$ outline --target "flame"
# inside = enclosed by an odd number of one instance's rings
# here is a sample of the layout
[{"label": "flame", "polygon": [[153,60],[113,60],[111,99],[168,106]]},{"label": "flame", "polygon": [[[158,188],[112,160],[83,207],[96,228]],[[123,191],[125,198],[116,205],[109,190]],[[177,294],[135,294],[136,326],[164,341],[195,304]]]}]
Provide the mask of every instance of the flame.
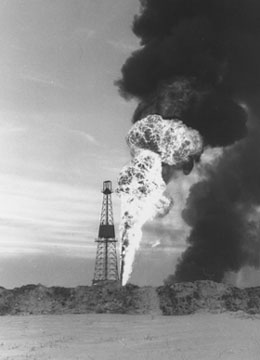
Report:
[{"label": "flame", "polygon": [[191,157],[195,157],[201,154],[203,150],[203,145],[202,138],[199,132],[186,126],[181,120],[166,120],[158,115],[150,115],[145,118],[135,123],[129,132],[126,140],[133,156],[140,148],[147,149],[159,154],[162,162],[172,165],[179,166],[188,161]]},{"label": "flame", "polygon": [[122,214],[120,230],[120,238],[122,242],[121,263],[125,264],[122,281],[123,286],[126,283],[132,271],[132,266],[136,250],[138,250],[142,236],[142,225],[148,220],[153,218],[156,214],[164,212],[171,204],[171,200],[163,196],[166,186],[162,178],[162,167],[161,160],[159,155],[149,150],[139,150],[139,153],[131,160],[130,164],[124,167],[121,172],[118,181],[118,187],[116,191],[121,195],[121,204]]},{"label": "flame", "polygon": [[139,247],[142,237],[142,227],[146,221],[153,219],[157,215],[163,215],[167,213],[172,205],[173,201],[163,195],[166,185],[162,177],[162,162],[179,167],[191,158],[201,155],[203,148],[202,138],[197,131],[189,128],[178,120],[164,120],[160,115],[150,115],[145,118],[137,122],[130,130],[127,137],[127,142],[133,157],[129,164],[122,169],[119,175],[117,192],[121,198],[121,223],[120,227],[121,251],[121,266],[123,267],[122,278],[122,285],[125,285],[131,275],[135,254]]}]

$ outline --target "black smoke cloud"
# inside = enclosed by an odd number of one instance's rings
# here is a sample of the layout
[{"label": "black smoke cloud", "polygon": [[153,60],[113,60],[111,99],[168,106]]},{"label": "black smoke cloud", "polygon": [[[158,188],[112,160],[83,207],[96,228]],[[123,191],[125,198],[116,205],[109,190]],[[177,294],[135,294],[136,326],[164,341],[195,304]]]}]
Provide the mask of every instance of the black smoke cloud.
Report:
[{"label": "black smoke cloud", "polygon": [[[134,98],[139,102],[133,117],[133,123],[150,113],[157,113],[166,118],[179,118],[187,125],[198,130],[203,137],[206,145],[213,146],[227,146],[222,157],[217,164],[206,169],[206,178],[192,187],[183,215],[184,219],[192,228],[188,241],[188,247],[182,256],[176,270],[174,281],[203,279],[222,280],[226,271],[239,269],[244,265],[259,266],[260,238],[256,209],[260,204],[260,134],[259,125],[260,109],[258,103],[260,89],[260,0],[140,0],[141,4],[140,14],[134,18],[133,31],[140,39],[141,48],[133,53],[123,66],[122,77],[117,83],[121,94],[127,98]],[[247,113],[240,104],[246,104],[253,114],[248,134]],[[166,173],[171,174],[166,168]]]},{"label": "black smoke cloud", "polygon": [[171,279],[175,281],[184,281],[200,279],[210,279],[216,281],[222,281],[227,271],[238,271],[241,267],[248,265],[259,268],[260,262],[260,212],[256,210],[260,203],[260,148],[259,144],[260,136],[260,128],[256,125],[246,139],[224,151],[223,157],[219,160],[216,166],[209,166],[206,170],[206,179],[194,185],[191,189],[186,208],[183,212],[183,218],[192,228],[188,241],[189,246],[182,256],[177,266],[175,274]]},{"label": "black smoke cloud", "polygon": [[[259,47],[260,37],[260,5],[259,0],[141,0],[141,14],[135,17],[133,25],[133,31],[140,39],[142,47],[133,53],[122,68],[122,79],[118,81],[121,93],[127,97],[134,97],[140,101],[133,119],[137,121],[146,114],[153,112],[158,113],[165,118],[179,117],[188,125],[198,130],[204,138],[205,142],[213,146],[230,144],[246,135],[246,115],[236,100],[247,98],[252,92],[259,91],[260,79],[259,65],[260,61],[260,51]],[[179,105],[176,111],[176,101]]]}]

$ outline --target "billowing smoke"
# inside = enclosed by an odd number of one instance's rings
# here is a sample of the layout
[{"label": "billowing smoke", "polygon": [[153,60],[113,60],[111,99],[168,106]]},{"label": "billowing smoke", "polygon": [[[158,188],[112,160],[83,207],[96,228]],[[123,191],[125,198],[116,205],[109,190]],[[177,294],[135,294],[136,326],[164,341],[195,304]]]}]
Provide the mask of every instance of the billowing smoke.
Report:
[{"label": "billowing smoke", "polygon": [[[183,215],[184,219],[191,227],[191,233],[188,239],[188,247],[178,264],[174,280],[186,280],[205,279],[222,280],[226,271],[239,269],[246,264],[259,266],[259,233],[257,223],[259,221],[258,208],[260,204],[259,192],[260,176],[259,164],[260,156],[260,142],[258,97],[260,93],[260,2],[255,0],[141,0],[140,14],[134,18],[133,31],[140,38],[141,48],[133,53],[122,68],[122,78],[117,83],[123,97],[136,99],[138,103],[133,119],[134,124],[142,123],[149,114],[159,114],[167,124],[170,119],[197,131],[203,139],[204,145],[210,147],[226,147],[221,158],[203,170],[203,180],[192,187]],[[182,168],[186,175],[191,170],[194,162],[199,161],[200,151],[191,157],[184,155],[185,160],[179,164],[166,162],[150,138],[148,142],[145,136],[142,147],[160,155],[162,163],[162,178],[167,182],[176,168]],[[171,149],[183,138],[176,137],[174,142],[167,140],[166,154],[171,153]],[[247,114],[242,103],[247,105],[253,115],[248,132]],[[131,148],[131,140],[127,139]]]},{"label": "billowing smoke", "polygon": [[158,215],[162,216],[168,213],[173,201],[163,195],[166,188],[162,175],[162,163],[169,165],[176,168],[181,168],[188,161],[200,156],[203,149],[202,139],[198,132],[189,128],[180,121],[174,120],[164,120],[158,115],[150,115],[135,124],[128,133],[127,140],[133,158],[130,163],[123,168],[119,176],[117,192],[121,197],[122,217],[121,221],[120,236],[122,242],[121,259],[121,276],[123,286],[127,281],[132,271],[132,267],[136,251],[139,247],[142,236],[142,227],[146,221],[153,218]]}]

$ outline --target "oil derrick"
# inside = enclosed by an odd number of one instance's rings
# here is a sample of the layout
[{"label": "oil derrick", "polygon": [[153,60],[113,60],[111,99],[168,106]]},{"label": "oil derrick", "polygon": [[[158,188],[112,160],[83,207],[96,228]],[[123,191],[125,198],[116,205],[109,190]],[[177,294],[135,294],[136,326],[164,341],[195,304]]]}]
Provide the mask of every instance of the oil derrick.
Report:
[{"label": "oil derrick", "polygon": [[119,281],[118,268],[117,255],[115,233],[113,218],[112,200],[111,196],[112,192],[112,181],[104,181],[103,184],[103,191],[102,189],[103,198],[100,223],[99,228],[98,237],[95,241],[97,242],[97,249],[95,265],[94,278],[92,282],[93,285],[100,284],[108,282],[112,282]]}]

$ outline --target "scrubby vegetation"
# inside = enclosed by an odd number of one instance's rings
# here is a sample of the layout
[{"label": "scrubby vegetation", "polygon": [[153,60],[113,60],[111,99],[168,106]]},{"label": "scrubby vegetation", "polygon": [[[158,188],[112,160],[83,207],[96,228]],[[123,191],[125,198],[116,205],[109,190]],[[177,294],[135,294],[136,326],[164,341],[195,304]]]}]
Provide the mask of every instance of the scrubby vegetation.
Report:
[{"label": "scrubby vegetation", "polygon": [[260,313],[260,287],[243,289],[240,289],[223,284],[210,281],[196,281],[192,282],[177,283],[156,288],[148,287],[139,287],[135,285],[129,284],[123,287],[117,283],[113,283],[91,286],[80,286],[75,288],[53,287],[46,287],[42,285],[28,285],[10,290],[0,287],[0,315],[52,314],[81,313],[157,314],[172,315],[182,315],[194,313],[198,311],[220,312],[229,311],[242,311],[252,314]]}]

